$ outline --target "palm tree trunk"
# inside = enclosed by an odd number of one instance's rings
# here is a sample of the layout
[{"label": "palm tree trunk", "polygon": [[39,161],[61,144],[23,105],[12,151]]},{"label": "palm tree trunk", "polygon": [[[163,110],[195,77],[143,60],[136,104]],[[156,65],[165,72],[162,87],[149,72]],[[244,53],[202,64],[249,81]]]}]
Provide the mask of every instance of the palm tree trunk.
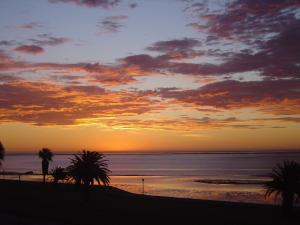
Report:
[{"label": "palm tree trunk", "polygon": [[84,201],[86,204],[89,200],[90,196],[90,185],[88,183],[84,183],[83,185],[84,193]]},{"label": "palm tree trunk", "polygon": [[46,181],[46,176],[48,173],[49,162],[45,159],[43,159],[42,162],[42,166],[43,180],[44,184]]},{"label": "palm tree trunk", "polygon": [[283,214],[284,216],[288,216],[292,214],[293,209],[294,195],[293,193],[283,193],[282,196],[282,208]]}]

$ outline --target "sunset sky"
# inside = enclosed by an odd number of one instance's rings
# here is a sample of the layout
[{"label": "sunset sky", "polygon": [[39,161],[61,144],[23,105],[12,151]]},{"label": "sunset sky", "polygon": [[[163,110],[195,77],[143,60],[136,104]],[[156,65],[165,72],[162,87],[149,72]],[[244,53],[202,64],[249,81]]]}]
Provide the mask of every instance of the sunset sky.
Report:
[{"label": "sunset sky", "polygon": [[296,0],[238,0],[234,1],[158,0],[4,0],[0,2],[0,138],[8,152],[19,151],[34,151],[46,146],[56,151],[73,151],[83,149],[107,151],[198,151],[300,149],[300,2]]}]

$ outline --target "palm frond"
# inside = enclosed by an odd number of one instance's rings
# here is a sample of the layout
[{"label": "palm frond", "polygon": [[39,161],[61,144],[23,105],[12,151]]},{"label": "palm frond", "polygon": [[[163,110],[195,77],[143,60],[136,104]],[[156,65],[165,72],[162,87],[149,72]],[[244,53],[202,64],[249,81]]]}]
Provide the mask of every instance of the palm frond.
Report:
[{"label": "palm frond", "polygon": [[284,194],[288,193],[299,195],[300,193],[300,166],[297,162],[291,161],[286,161],[282,164],[278,164],[273,168],[272,173],[268,176],[273,179],[270,181],[265,182],[264,187],[266,188],[265,197],[269,197],[274,193],[276,198],[280,193],[283,197]]},{"label": "palm frond", "polygon": [[50,172],[52,173],[50,173],[53,178],[54,183],[56,183],[60,180],[65,180],[67,176],[67,174],[64,168],[60,167],[56,167]]},{"label": "palm frond", "polygon": [[42,160],[52,161],[53,155],[54,155],[52,151],[51,150],[47,148],[42,148],[44,149],[40,150],[38,154],[39,158],[44,159]]},{"label": "palm frond", "polygon": [[110,181],[109,175],[110,171],[108,168],[107,160],[105,158],[103,154],[96,152],[83,150],[81,154],[77,155],[73,155],[75,156],[71,159],[71,164],[67,169],[69,175],[73,181],[78,184],[81,183],[88,185],[94,184],[94,180],[96,180],[98,184],[109,185]]}]

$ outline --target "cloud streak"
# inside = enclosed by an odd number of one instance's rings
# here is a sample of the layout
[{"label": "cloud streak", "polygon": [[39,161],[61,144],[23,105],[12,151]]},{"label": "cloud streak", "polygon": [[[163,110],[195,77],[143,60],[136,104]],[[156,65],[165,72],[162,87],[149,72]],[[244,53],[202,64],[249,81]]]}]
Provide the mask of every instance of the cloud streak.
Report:
[{"label": "cloud streak", "polygon": [[119,0],[49,0],[50,3],[60,3],[58,2],[65,3],[70,3],[75,4],[79,6],[83,6],[91,8],[98,7],[106,8],[110,8],[115,6],[121,1]]},{"label": "cloud streak", "polygon": [[216,108],[220,108],[225,110],[245,108],[254,108],[273,114],[300,114],[300,94],[299,90],[300,84],[300,80],[274,80],[256,81],[242,82],[230,80],[226,81],[212,83],[195,90],[160,89],[157,92],[158,95],[164,98],[174,99],[177,103],[188,104],[195,107],[203,107],[207,106]]},{"label": "cloud streak", "polygon": [[20,29],[34,29],[43,27],[40,23],[36,22],[28,22],[30,23],[26,23],[15,26]]},{"label": "cloud streak", "polygon": [[[19,76],[27,72],[43,72],[43,74],[49,74],[50,78],[53,72],[57,72],[62,73],[65,75],[80,74],[83,82],[87,83],[98,84],[102,84],[106,85],[113,86],[131,83],[136,81],[136,77],[143,73],[139,69],[133,66],[126,66],[126,67],[118,65],[116,66],[108,66],[103,64],[95,63],[69,63],[71,64],[63,63],[33,63],[22,61],[17,61],[13,59],[3,52],[0,52],[0,59],[3,59],[0,63],[0,72],[5,73],[18,72]],[[38,54],[30,46],[17,50],[28,54]],[[55,75],[55,81],[59,81],[58,77],[59,76]],[[61,80],[65,80],[63,75]]]},{"label": "cloud streak", "polygon": [[[166,118],[149,118],[151,117],[138,118],[138,116],[150,113],[158,113],[168,109],[169,106],[165,100],[153,99],[153,93],[133,90],[113,91],[94,85],[72,85],[66,86],[49,84],[37,81],[35,82],[18,79],[5,80],[1,79],[6,83],[0,83],[0,123],[5,123],[20,122],[32,124],[39,126],[72,125],[84,125],[97,124],[104,127],[111,127],[117,129],[148,129],[187,132],[197,131],[214,128],[260,129],[271,128],[275,126],[266,123],[275,122],[280,124],[283,122],[300,122],[299,117],[282,117],[256,118],[243,120],[235,117],[215,118],[206,116],[198,118],[187,116],[182,116]],[[168,90],[168,95],[175,95]],[[285,128],[282,125],[276,128]],[[184,97],[187,98],[186,92]]]},{"label": "cloud streak", "polygon": [[117,16],[110,16],[106,17],[101,21],[99,22],[97,26],[100,28],[100,33],[114,33],[119,32],[122,27],[124,27],[124,23],[123,25],[124,20],[127,20],[128,17],[124,15],[121,15]]},{"label": "cloud streak", "polygon": [[39,39],[29,39],[29,41],[36,45],[41,46],[55,46],[67,43],[71,41],[71,39],[66,37],[55,37],[48,34],[40,34],[42,35],[38,35]]},{"label": "cloud streak", "polygon": [[57,85],[51,85],[39,82],[17,81],[8,83],[0,84],[0,122],[4,123],[17,121],[39,125],[72,125],[81,124],[80,120],[85,120],[116,116],[139,115],[153,110],[162,108],[157,101],[149,99],[145,96],[141,95],[137,92],[124,91],[118,92],[111,92],[97,86],[70,86],[66,87]]},{"label": "cloud streak", "polygon": [[41,47],[36,45],[23,45],[16,47],[14,50],[17,52],[21,53],[30,54],[34,55],[43,53],[44,51],[45,50]]}]

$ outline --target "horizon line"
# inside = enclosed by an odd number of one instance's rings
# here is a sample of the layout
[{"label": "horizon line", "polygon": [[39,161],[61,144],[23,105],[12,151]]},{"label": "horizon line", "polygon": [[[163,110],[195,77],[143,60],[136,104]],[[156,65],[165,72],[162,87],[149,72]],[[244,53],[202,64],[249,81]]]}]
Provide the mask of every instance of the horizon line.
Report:
[{"label": "horizon line", "polygon": [[[94,151],[110,155],[149,155],[180,154],[257,154],[288,153],[299,153],[300,155],[300,149],[265,149],[257,150],[259,149],[255,150],[221,150],[223,151],[217,150],[197,150],[193,151],[175,150],[169,151],[165,150],[149,151],[143,150],[137,151],[120,151],[122,150],[114,151],[92,150],[89,151]],[[6,152],[6,155],[32,155],[37,154],[37,152],[29,151],[14,151],[12,152]],[[53,151],[55,155],[71,155],[78,154],[83,150],[87,149],[82,149],[82,150],[72,151],[59,151],[57,152]]]}]

